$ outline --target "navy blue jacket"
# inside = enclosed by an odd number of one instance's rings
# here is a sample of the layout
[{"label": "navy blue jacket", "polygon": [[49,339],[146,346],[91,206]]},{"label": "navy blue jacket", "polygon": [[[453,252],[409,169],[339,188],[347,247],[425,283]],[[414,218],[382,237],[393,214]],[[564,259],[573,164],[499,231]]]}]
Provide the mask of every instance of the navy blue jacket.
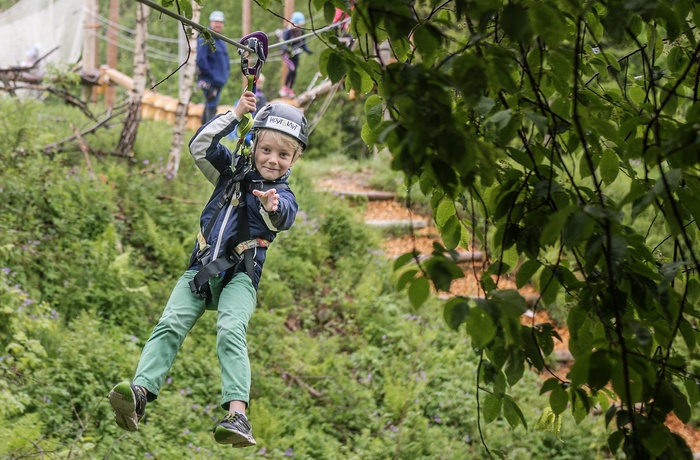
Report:
[{"label": "navy blue jacket", "polygon": [[[301,53],[302,50],[310,54],[312,53],[308,47],[305,38],[293,42],[288,44],[283,44],[281,48],[283,52],[288,52],[291,56],[295,56]],[[283,40],[286,41],[296,38],[302,35],[303,31],[297,28],[286,28],[283,33]]]},{"label": "navy blue jacket", "polygon": [[[279,210],[269,213],[263,208],[258,198],[249,191],[241,191],[240,200],[245,200],[246,206],[240,207],[230,203],[224,206],[218,214],[206,242],[212,247],[212,260],[224,256],[226,252],[240,243],[238,223],[240,210],[245,208],[248,216],[250,239],[260,238],[273,242],[278,232],[289,229],[294,222],[298,209],[297,201],[287,182],[290,171],[277,180],[269,181],[262,178],[254,168],[244,177],[249,181],[262,182],[269,186],[282,185],[276,189],[279,195]],[[234,160],[231,150],[218,142],[234,131],[238,123],[233,112],[229,111],[216,117],[200,128],[190,141],[189,148],[197,166],[205,176],[215,187],[213,192],[200,217],[200,229],[206,229],[211,218],[216,214],[219,201],[233,173],[231,167],[248,159],[237,154]],[[252,283],[257,289],[266,255],[266,248],[254,248],[255,278]],[[189,269],[199,270],[198,262],[193,262]],[[244,264],[240,264],[238,271],[245,271]],[[194,255],[198,251],[195,245]]]},{"label": "navy blue jacket", "polygon": [[199,80],[203,80],[215,87],[222,88],[228,80],[230,72],[230,63],[229,56],[226,44],[220,39],[214,38],[216,50],[212,52],[210,46],[200,37],[198,41],[196,64],[199,71]]}]

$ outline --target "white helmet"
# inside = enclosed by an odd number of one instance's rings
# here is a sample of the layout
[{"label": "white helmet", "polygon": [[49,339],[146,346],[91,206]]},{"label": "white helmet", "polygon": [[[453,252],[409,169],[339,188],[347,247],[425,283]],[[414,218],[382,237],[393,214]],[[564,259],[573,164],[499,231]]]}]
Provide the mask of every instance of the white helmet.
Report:
[{"label": "white helmet", "polygon": [[253,125],[253,130],[262,129],[272,129],[291,136],[298,140],[302,145],[302,150],[307,147],[308,133],[308,126],[306,118],[300,110],[293,106],[283,103],[278,103],[274,104],[267,104],[257,112]]},{"label": "white helmet", "polygon": [[209,21],[211,22],[216,21],[220,22],[224,22],[225,18],[224,17],[224,13],[221,11],[216,10],[212,12],[209,17]]}]

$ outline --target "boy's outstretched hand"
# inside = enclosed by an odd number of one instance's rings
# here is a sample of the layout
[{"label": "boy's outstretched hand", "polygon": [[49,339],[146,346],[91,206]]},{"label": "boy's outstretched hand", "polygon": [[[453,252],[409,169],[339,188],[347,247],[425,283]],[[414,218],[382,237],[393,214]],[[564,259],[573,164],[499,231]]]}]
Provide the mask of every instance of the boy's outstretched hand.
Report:
[{"label": "boy's outstretched hand", "polygon": [[245,91],[240,98],[234,110],[235,117],[240,120],[246,113],[255,111],[256,107],[256,98],[255,94],[251,91]]},{"label": "boy's outstretched hand", "polygon": [[276,212],[279,208],[279,195],[274,188],[264,192],[257,190],[252,190],[253,194],[259,198],[264,209],[268,212]]}]

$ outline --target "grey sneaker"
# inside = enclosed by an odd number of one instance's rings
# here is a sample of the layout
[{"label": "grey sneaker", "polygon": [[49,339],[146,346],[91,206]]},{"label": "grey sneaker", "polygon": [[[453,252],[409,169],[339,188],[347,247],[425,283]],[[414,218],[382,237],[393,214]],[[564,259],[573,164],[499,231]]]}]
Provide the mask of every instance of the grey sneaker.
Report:
[{"label": "grey sneaker", "polygon": [[252,428],[245,415],[237,411],[226,415],[221,422],[215,426],[213,430],[215,441],[220,444],[230,444],[234,447],[239,448],[256,445],[256,442],[252,435]]},{"label": "grey sneaker", "polygon": [[147,400],[147,392],[145,388],[137,386],[130,382],[126,381],[118,384],[110,391],[109,396],[110,403],[114,410],[115,421],[120,428],[132,432],[137,431],[139,420],[144,417]]}]

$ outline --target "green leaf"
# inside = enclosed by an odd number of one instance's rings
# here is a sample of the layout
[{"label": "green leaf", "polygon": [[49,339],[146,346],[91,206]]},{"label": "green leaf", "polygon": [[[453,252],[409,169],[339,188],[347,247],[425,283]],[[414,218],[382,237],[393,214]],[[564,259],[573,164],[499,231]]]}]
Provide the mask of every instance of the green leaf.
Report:
[{"label": "green leaf", "polygon": [[680,182],[682,172],[676,168],[665,173],[665,180],[662,178],[658,179],[650,191],[634,202],[632,212],[632,218],[634,219],[640,214],[657,198],[661,195],[666,195],[666,186],[672,193]]},{"label": "green leaf", "polygon": [[613,364],[606,350],[596,350],[591,354],[588,380],[588,384],[594,391],[605,387],[611,378]]},{"label": "green leaf", "polygon": [[454,216],[450,216],[440,230],[440,233],[444,244],[447,249],[455,249],[459,245],[461,238],[462,230],[462,226],[457,217],[453,215]]},{"label": "green leaf", "polygon": [[415,29],[413,36],[413,40],[418,50],[426,61],[427,60],[431,59],[437,50],[441,45],[442,41],[442,37],[439,31],[435,27],[430,24],[424,24]]},{"label": "green leaf", "polygon": [[691,418],[691,409],[687,398],[674,383],[670,382],[668,384],[671,390],[670,392],[673,402],[673,411],[676,416],[685,424],[689,423]]},{"label": "green leaf", "polygon": [[187,18],[191,19],[192,17],[193,11],[192,6],[192,2],[184,1],[179,3],[182,12],[181,14]]},{"label": "green leaf", "polygon": [[620,168],[618,158],[615,152],[611,149],[607,149],[603,151],[603,152],[600,164],[599,165],[602,180],[605,184],[609,185],[614,182],[617,177]]},{"label": "green leaf", "polygon": [[553,245],[560,239],[562,230],[573,208],[572,206],[568,206],[561,209],[550,215],[542,231],[540,238],[540,243],[543,245]]},{"label": "green leaf", "polygon": [[415,277],[415,275],[420,271],[416,269],[409,269],[402,273],[397,282],[396,287],[399,292],[404,289],[408,283],[410,283]]},{"label": "green leaf", "polygon": [[491,294],[490,299],[498,304],[499,307],[509,316],[519,318],[527,309],[527,304],[525,300],[518,291],[510,289],[504,289],[502,290],[497,290]]},{"label": "green leaf", "polygon": [[552,378],[547,379],[542,385],[540,389],[540,394],[547,393],[545,392],[551,391],[557,386],[559,385],[559,380],[556,378],[552,377]]},{"label": "green leaf", "polygon": [[547,305],[552,305],[556,300],[559,290],[560,284],[556,277],[553,274],[552,268],[548,267],[544,267],[540,275],[539,286],[543,302]]},{"label": "green leaf", "polygon": [[700,402],[700,386],[697,381],[695,381],[693,377],[684,379],[684,384],[690,405],[692,407],[696,405]]},{"label": "green leaf", "polygon": [[572,411],[575,422],[579,424],[584,420],[588,413],[589,409],[584,398],[586,398],[586,395],[584,391],[579,389],[578,391],[571,391],[572,403]]},{"label": "green leaf", "polygon": [[486,394],[483,401],[482,407],[484,419],[487,423],[491,422],[500,416],[502,407],[501,399],[497,397],[492,394]]},{"label": "green leaf", "polygon": [[383,119],[383,112],[382,108],[383,106],[383,102],[381,98],[377,95],[373,95],[366,99],[364,106],[364,110],[366,117],[366,121],[369,127],[373,129],[377,128],[381,123]]},{"label": "green leaf", "polygon": [[568,218],[564,228],[563,241],[564,245],[568,248],[572,248],[583,241],[588,239],[595,223],[587,213],[580,211],[573,214]]},{"label": "green leaf", "polygon": [[407,252],[398,257],[394,262],[393,266],[393,270],[396,271],[398,270],[407,264],[415,261],[415,254],[412,252]]},{"label": "green leaf", "polygon": [[531,259],[524,262],[518,269],[516,276],[516,287],[519,289],[523,287],[531,281],[536,272],[541,268],[541,264],[538,260]]},{"label": "green leaf", "polygon": [[461,298],[456,297],[449,300],[444,304],[443,311],[443,317],[448,326],[454,330],[458,330],[459,326],[465,321],[469,314],[470,308],[468,302]]},{"label": "green leaf", "polygon": [[516,352],[511,352],[508,357],[504,371],[505,372],[507,381],[510,386],[515,385],[522,377],[524,373],[524,358],[522,353],[520,351]]},{"label": "green leaf", "polygon": [[414,280],[411,283],[408,290],[409,299],[414,308],[418,308],[428,299],[430,292],[430,284],[428,280],[424,277],[419,277]]},{"label": "green leaf", "polygon": [[569,401],[569,397],[567,392],[562,385],[557,385],[550,394],[549,400],[550,406],[555,415],[560,415],[565,411]]},{"label": "green leaf", "polygon": [[501,19],[504,32],[514,41],[525,40],[531,35],[530,24],[526,9],[519,3],[509,3],[502,11]]},{"label": "green leaf", "polygon": [[618,450],[621,444],[624,439],[624,433],[621,431],[614,431],[608,438],[608,445],[612,453],[615,454]]},{"label": "green leaf", "polygon": [[471,338],[473,346],[480,349],[486,345],[495,337],[497,329],[491,317],[481,308],[471,308],[467,324],[467,333]]},{"label": "green leaf", "polygon": [[667,62],[670,72],[676,72],[681,71],[685,66],[688,60],[684,52],[680,46],[673,46],[669,51],[667,58]]},{"label": "green leaf", "polygon": [[590,350],[587,349],[588,353],[583,352],[583,353],[576,357],[567,377],[570,379],[572,386],[579,387],[583,385],[588,381],[590,373]]},{"label": "green leaf", "polygon": [[329,77],[333,83],[337,83],[344,77],[347,70],[346,64],[343,58],[337,53],[333,53],[329,55],[328,60],[326,67],[327,72]]},{"label": "green leaf", "polygon": [[454,217],[456,213],[455,203],[449,200],[442,200],[439,204],[435,213],[435,221],[438,226],[444,225],[446,221],[450,218]]},{"label": "green leaf", "polygon": [[647,450],[656,458],[667,450],[669,442],[671,438],[669,429],[663,425],[657,425],[654,429],[642,436],[640,436],[642,443]]},{"label": "green leaf", "polygon": [[503,413],[506,419],[510,423],[511,428],[515,428],[518,424],[522,423],[522,425],[527,429],[527,424],[523,414],[518,404],[514,401],[512,397],[508,395],[504,395],[503,402]]},{"label": "green leaf", "polygon": [[534,31],[545,41],[550,48],[555,48],[564,38],[564,32],[567,28],[567,24],[561,12],[551,7],[547,3],[541,2],[532,2],[528,4],[532,7],[528,11],[528,17]]},{"label": "green leaf", "polygon": [[686,318],[681,318],[679,325],[679,328],[682,336],[690,353],[693,353],[696,345],[696,332]]},{"label": "green leaf", "polygon": [[455,279],[464,277],[464,273],[460,267],[453,261],[448,259],[443,256],[436,256],[438,257],[433,257],[424,263],[424,268],[437,290],[449,292],[451,283]]}]

